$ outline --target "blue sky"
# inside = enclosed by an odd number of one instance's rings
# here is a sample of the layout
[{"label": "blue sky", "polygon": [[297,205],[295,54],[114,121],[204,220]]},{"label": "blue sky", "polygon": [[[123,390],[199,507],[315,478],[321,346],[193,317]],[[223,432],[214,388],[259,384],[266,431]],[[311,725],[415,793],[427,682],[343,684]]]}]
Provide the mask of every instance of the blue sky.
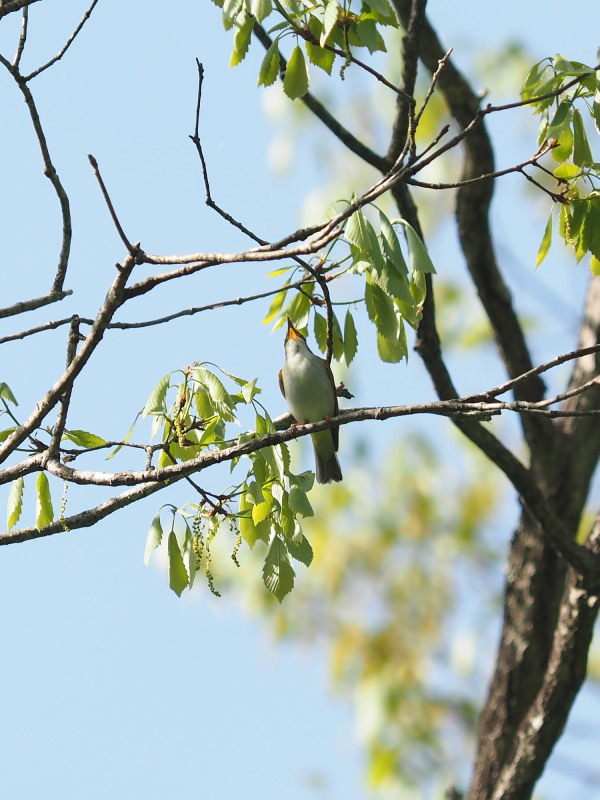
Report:
[{"label": "blue sky", "polygon": [[[92,528],[0,551],[0,601],[3,607],[0,751],[0,783],[5,797],[58,799],[187,796],[228,800],[242,796],[267,800],[359,800],[366,796],[350,703],[332,695],[323,651],[272,645],[260,623],[246,615],[234,596],[217,601],[206,591],[177,600],[159,566],[143,567],[142,558],[148,524],[163,498],[146,501]],[[305,194],[320,177],[308,145],[329,134],[317,127],[301,147],[297,164],[283,177],[269,173],[265,164],[273,132],[264,116],[256,80],[259,50],[237,69],[229,70],[230,35],[222,31],[219,12],[210,2],[180,2],[170,15],[159,2],[101,0],[85,30],[63,61],[32,84],[58,170],[73,199],[74,251],[67,285],[75,294],[57,307],[28,316],[26,323],[2,320],[0,336],[23,326],[76,313],[92,316],[124,254],[88,166],[87,152],[97,158],[127,234],[154,253],[236,249],[247,243],[205,207],[197,156],[187,136],[193,131],[196,85],[195,56],[205,64],[202,133],[215,199],[267,239],[297,228]],[[275,383],[283,355],[281,337],[260,324],[267,304],[210,313],[139,333],[110,333],[73,399],[82,410],[70,426],[90,429],[105,437],[123,435],[162,374],[198,360],[210,360],[263,385],[265,402],[275,415],[285,409]],[[3,305],[45,291],[59,243],[59,219],[17,91],[2,72],[0,86],[5,146],[0,154],[0,173],[9,192],[0,223],[5,275]],[[517,37],[536,59],[559,51],[590,64],[595,61],[597,29],[557,24],[548,4],[487,4],[430,2],[429,13],[461,65],[468,66],[474,55]],[[553,290],[569,269],[569,287],[557,291],[574,310],[586,279],[585,270],[553,254],[544,269],[533,275],[533,262],[545,220],[540,206],[538,231],[523,231],[516,204],[525,202],[515,177],[498,186],[498,229],[515,286],[532,286],[519,297],[527,313],[539,313],[537,281]],[[58,374],[63,364],[65,329],[2,347],[2,376],[17,396],[23,414]],[[253,291],[257,272],[245,267],[223,274],[215,270],[132,303],[120,319],[145,319]],[[353,387],[357,406],[391,402],[400,381],[405,401],[432,398],[417,361],[371,373],[373,354],[366,344],[359,354]],[[84,4],[65,1],[32,5],[25,63],[32,69],[57,51],[84,11]],[[552,332],[543,331],[534,339],[539,360],[553,356],[565,330],[574,329],[573,319],[563,314]],[[500,158],[510,164],[534,148],[499,123]],[[431,244],[434,262],[459,261],[451,232],[442,227]],[[11,21],[0,23],[1,52],[14,52],[16,30]],[[463,382],[479,389],[477,364]],[[554,800],[556,776],[551,773],[544,792]],[[186,494],[179,488],[167,499],[183,503]],[[90,503],[104,495],[89,491]]]}]

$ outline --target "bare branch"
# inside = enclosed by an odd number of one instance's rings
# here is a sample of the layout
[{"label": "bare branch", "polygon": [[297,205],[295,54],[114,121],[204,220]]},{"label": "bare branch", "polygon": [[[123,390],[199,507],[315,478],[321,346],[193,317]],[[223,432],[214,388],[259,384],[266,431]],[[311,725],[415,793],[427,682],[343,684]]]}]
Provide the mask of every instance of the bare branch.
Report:
[{"label": "bare branch", "polygon": [[0,318],[5,318],[21,314],[62,300],[73,293],[72,290],[63,290],[61,291],[52,291],[45,295],[37,298],[33,298],[25,301],[20,301],[11,305],[0,309]]},{"label": "bare branch", "polygon": [[31,72],[29,75],[25,76],[24,80],[29,81],[50,67],[61,59],[65,54],[91,15],[94,8],[98,2],[98,0],[93,0],[90,6],[84,14],[78,25],[61,50],[51,59],[47,63]]},{"label": "bare branch", "polygon": [[23,8],[23,12],[21,30],[16,52],[12,63],[15,68],[18,68],[22,56],[26,41],[28,25],[28,8],[27,6]]},{"label": "bare branch", "polygon": [[6,0],[6,2],[0,3],[0,19],[9,14],[31,5],[40,0]]},{"label": "bare branch", "polygon": [[142,254],[138,245],[132,245],[126,236],[120,223],[109,195],[99,170],[97,161],[93,155],[88,154],[88,158],[98,182],[111,217],[119,235],[127,250],[130,255],[137,259],[141,258]]}]

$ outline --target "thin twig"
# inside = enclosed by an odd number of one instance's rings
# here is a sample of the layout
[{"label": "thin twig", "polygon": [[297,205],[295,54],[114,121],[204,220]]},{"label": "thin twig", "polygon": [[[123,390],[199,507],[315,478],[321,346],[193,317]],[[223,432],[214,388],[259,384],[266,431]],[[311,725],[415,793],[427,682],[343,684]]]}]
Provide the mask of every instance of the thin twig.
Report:
[{"label": "thin twig", "polygon": [[138,245],[132,245],[125,234],[118,218],[111,200],[99,170],[97,161],[93,155],[88,154],[88,159],[93,169],[95,175],[97,179],[106,204],[114,224],[121,239],[131,256],[137,260],[143,256],[143,252]]},{"label": "thin twig", "polygon": [[14,68],[18,68],[23,52],[27,38],[28,20],[28,8],[27,6],[23,8],[23,12],[21,28],[19,39],[16,52],[12,63]]},{"label": "thin twig", "polygon": [[32,72],[24,78],[25,81],[29,81],[50,67],[62,58],[65,54],[91,15],[94,8],[98,2],[98,0],[93,0],[90,6],[85,13],[78,25],[61,50],[51,59],[45,64]]}]

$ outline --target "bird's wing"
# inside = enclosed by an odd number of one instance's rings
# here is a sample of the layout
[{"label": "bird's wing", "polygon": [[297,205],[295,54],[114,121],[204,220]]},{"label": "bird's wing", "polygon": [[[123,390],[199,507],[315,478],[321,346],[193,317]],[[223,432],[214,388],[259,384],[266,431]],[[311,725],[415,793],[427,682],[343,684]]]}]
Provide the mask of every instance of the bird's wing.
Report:
[{"label": "bird's wing", "polygon": [[283,370],[280,370],[278,374],[278,378],[280,390],[285,399],[285,396],[286,398],[285,391],[283,377]]}]

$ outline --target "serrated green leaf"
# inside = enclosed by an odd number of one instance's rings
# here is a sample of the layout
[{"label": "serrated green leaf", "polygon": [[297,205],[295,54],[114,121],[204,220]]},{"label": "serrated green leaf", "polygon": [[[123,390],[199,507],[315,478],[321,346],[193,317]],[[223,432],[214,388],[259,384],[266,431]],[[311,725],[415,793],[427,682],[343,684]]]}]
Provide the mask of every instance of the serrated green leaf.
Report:
[{"label": "serrated green leaf", "polygon": [[287,543],[288,550],[291,556],[302,563],[306,566],[309,567],[313,560],[314,555],[312,547],[307,539],[302,534],[298,540],[288,540]]},{"label": "serrated green leaf", "polygon": [[573,134],[570,127],[565,127],[558,137],[556,137],[559,144],[550,151],[553,159],[558,162],[566,161],[570,156],[573,149]]},{"label": "serrated green leaf", "polygon": [[169,533],[168,542],[168,561],[169,583],[170,588],[180,597],[182,592],[189,584],[189,578],[175,532],[173,530]]},{"label": "serrated green leaf", "polygon": [[53,521],[54,515],[49,485],[47,477],[44,472],[39,472],[36,482],[36,527],[39,532],[47,525]]},{"label": "serrated green leaf", "polygon": [[600,276],[600,259],[593,255],[592,254],[590,261],[590,268],[592,275],[596,276]]},{"label": "serrated green leaf", "polygon": [[327,43],[332,32],[337,22],[340,10],[337,0],[328,0],[325,9],[323,17],[323,26],[319,41],[319,45],[322,47]]},{"label": "serrated green leaf", "polygon": [[240,497],[238,523],[238,528],[241,535],[251,549],[259,539],[268,544],[271,528],[270,521],[264,521],[258,524],[253,523],[251,511],[252,507],[244,492]]},{"label": "serrated green leaf", "polygon": [[345,316],[344,327],[344,359],[348,367],[356,355],[358,346],[357,333],[353,317],[348,308]]},{"label": "serrated green leaf", "polygon": [[258,78],[258,85],[269,86],[273,84],[276,80],[279,72],[279,62],[280,64],[278,45],[278,39],[275,39],[268,48],[262,60]]},{"label": "serrated green leaf", "polygon": [[18,406],[18,402],[17,402],[15,397],[10,388],[5,382],[0,382],[0,398],[1,398],[10,402],[16,406]]},{"label": "serrated green leaf", "polygon": [[435,275],[436,271],[424,244],[420,237],[411,225],[404,218],[397,221],[404,226],[406,233],[409,252],[409,259],[412,269],[422,273],[431,273]]},{"label": "serrated green leaf", "polygon": [[19,519],[22,511],[22,506],[24,487],[24,481],[23,477],[19,477],[12,482],[9,494],[7,508],[7,527],[9,532]]},{"label": "serrated green leaf", "polygon": [[[357,38],[359,45],[366,46],[371,54],[378,52],[386,52],[385,41],[379,32],[375,19],[359,19],[353,30]],[[352,37],[349,37],[349,43],[352,44]]]},{"label": "serrated green leaf", "polygon": [[349,243],[355,246],[360,253],[368,253],[371,243],[371,237],[369,228],[372,228],[371,224],[364,215],[360,209],[359,209],[350,216],[346,225],[344,233],[345,237]]},{"label": "serrated green leaf", "polygon": [[324,70],[327,74],[331,75],[332,67],[335,59],[335,55],[332,51],[321,47],[315,43],[308,41],[305,44],[306,51],[310,62],[316,66]]},{"label": "serrated green leaf", "polygon": [[144,555],[144,564],[148,566],[151,554],[153,550],[160,546],[162,539],[163,531],[160,519],[160,508],[153,518],[147,537]]},{"label": "serrated green leaf", "polygon": [[314,289],[314,284],[307,284],[302,292],[296,292],[293,298],[287,305],[281,316],[281,322],[285,317],[289,316],[295,328],[301,332],[304,330],[310,316],[311,304],[310,298]]},{"label": "serrated green leaf", "polygon": [[[202,366],[194,367],[193,373],[193,377],[204,390],[208,396],[214,409],[221,417],[224,421],[235,421],[236,419],[233,400],[220,379],[214,373]],[[196,406],[198,409],[198,402]]]},{"label": "serrated green leaf", "polygon": [[87,448],[101,447],[106,445],[107,443],[104,439],[94,434],[80,430],[65,430],[63,438],[68,439],[80,447]]},{"label": "serrated green leaf", "polygon": [[309,517],[314,516],[314,512],[306,493],[301,482],[294,475],[289,477],[290,486],[288,498],[289,506],[294,515],[304,517]]},{"label": "serrated green leaf", "polygon": [[377,16],[378,21],[385,25],[396,27],[398,26],[396,16],[393,9],[388,0],[366,0],[366,4]]},{"label": "serrated green leaf", "polygon": [[251,12],[258,22],[261,22],[272,13],[273,8],[272,4],[272,0],[252,0],[251,8]]},{"label": "serrated green leaf", "polygon": [[389,296],[377,285],[367,280],[365,287],[365,299],[368,316],[375,325],[382,336],[391,335],[395,335],[397,327],[396,315],[393,302]]},{"label": "serrated green leaf", "polygon": [[266,589],[271,593],[281,602],[288,593],[293,589],[294,583],[295,573],[291,565],[289,555],[284,542],[279,536],[275,536],[272,542],[265,560],[263,570],[263,581]]},{"label": "serrated green leaf", "polygon": [[573,160],[578,166],[589,165],[593,163],[593,158],[581,114],[577,109],[573,113],[573,129],[574,133]]},{"label": "serrated green leaf", "polygon": [[288,61],[283,82],[283,88],[286,95],[291,99],[297,99],[305,95],[308,90],[309,84],[308,72],[303,52],[300,46],[296,45],[293,50]]},{"label": "serrated green leaf", "polygon": [[560,103],[549,124],[547,135],[548,138],[557,138],[563,130],[571,124],[572,118],[572,107],[570,102],[566,100]]},{"label": "serrated green leaf", "polygon": [[270,493],[265,493],[265,498],[263,501],[252,506],[251,513],[253,523],[256,525],[268,519],[273,508],[273,501]]},{"label": "serrated green leaf", "polygon": [[234,48],[230,60],[230,67],[236,66],[243,61],[248,51],[250,45],[252,32],[254,26],[255,20],[252,16],[247,16],[242,23],[237,29],[234,38]]},{"label": "serrated green leaf", "polygon": [[153,414],[157,414],[161,413],[166,414],[166,395],[169,388],[172,373],[168,373],[156,384],[144,408],[141,413],[143,417]]},{"label": "serrated green leaf", "polygon": [[379,210],[381,230],[381,235],[384,252],[387,257],[401,274],[408,275],[408,268],[402,252],[400,244],[396,230],[393,224],[383,212]]},{"label": "serrated green leaf", "polygon": [[553,212],[551,211],[547,222],[542,240],[537,254],[536,263],[536,267],[542,263],[546,256],[550,248],[552,240]]},{"label": "serrated green leaf", "polygon": [[397,363],[408,356],[408,350],[403,321],[399,319],[397,328],[395,333],[384,336],[378,330],[377,335],[377,344],[378,354],[382,361],[389,363]]},{"label": "serrated green leaf", "polygon": [[526,78],[521,91],[521,99],[525,100],[529,100],[537,94],[536,89],[542,81],[549,66],[547,59],[543,59],[532,67]]}]

